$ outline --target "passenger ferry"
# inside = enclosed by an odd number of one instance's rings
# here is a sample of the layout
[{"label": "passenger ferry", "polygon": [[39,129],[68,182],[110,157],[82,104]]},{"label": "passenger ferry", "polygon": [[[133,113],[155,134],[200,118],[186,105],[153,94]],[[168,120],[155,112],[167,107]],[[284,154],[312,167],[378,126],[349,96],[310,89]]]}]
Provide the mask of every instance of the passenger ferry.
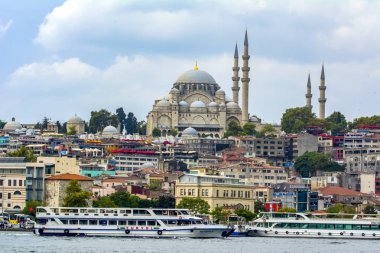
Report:
[{"label": "passenger ferry", "polygon": [[353,214],[349,215],[341,214],[323,214],[289,213],[262,213],[262,216],[254,221],[253,226],[248,226],[248,236],[265,237],[298,237],[321,238],[372,239],[380,239],[380,217],[375,215],[357,215]]},{"label": "passenger ferry", "polygon": [[34,228],[33,233],[43,236],[52,235],[79,236],[109,236],[132,237],[180,237],[203,238],[221,238],[230,236],[235,230],[224,225],[217,225],[205,224],[202,218],[191,215],[187,209],[123,208],[87,208],[65,207],[38,207],[36,210],[36,219],[37,223]]}]

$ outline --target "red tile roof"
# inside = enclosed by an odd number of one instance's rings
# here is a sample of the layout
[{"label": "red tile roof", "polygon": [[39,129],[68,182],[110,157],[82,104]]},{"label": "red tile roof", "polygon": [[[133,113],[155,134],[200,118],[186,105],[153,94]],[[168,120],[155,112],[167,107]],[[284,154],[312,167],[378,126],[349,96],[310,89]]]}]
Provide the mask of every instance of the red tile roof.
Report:
[{"label": "red tile roof", "polygon": [[71,174],[67,173],[66,174],[62,174],[56,175],[46,178],[46,180],[70,180],[87,181],[94,181],[91,178],[75,174]]},{"label": "red tile roof", "polygon": [[319,192],[324,195],[330,195],[347,196],[368,196],[368,194],[360,192],[341,187],[333,186],[329,186],[324,188],[319,189]]}]

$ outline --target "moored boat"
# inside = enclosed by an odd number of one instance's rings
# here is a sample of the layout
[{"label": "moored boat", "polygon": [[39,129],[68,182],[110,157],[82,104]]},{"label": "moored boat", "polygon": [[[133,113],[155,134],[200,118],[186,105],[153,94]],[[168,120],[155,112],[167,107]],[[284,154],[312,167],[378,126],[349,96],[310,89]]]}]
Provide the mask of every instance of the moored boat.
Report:
[{"label": "moored boat", "polygon": [[109,236],[132,237],[180,237],[203,238],[220,238],[230,236],[235,230],[224,225],[218,225],[204,224],[203,219],[192,215],[187,209],[131,208],[88,208],[66,207],[38,207],[36,211],[36,218],[37,222],[34,228],[34,233],[41,236],[54,235],[77,236]]},{"label": "moored boat", "polygon": [[375,215],[359,215],[329,214],[317,215],[301,213],[262,213],[262,216],[254,221],[252,225],[247,228],[248,232],[248,236],[265,237],[296,237],[319,238],[337,238],[360,239],[380,239],[380,217]]}]

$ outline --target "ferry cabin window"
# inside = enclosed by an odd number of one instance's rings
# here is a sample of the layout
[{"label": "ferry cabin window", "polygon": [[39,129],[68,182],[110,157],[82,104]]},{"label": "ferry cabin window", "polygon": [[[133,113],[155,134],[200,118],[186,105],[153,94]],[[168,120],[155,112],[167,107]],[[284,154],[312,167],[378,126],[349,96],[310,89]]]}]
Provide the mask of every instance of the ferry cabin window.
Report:
[{"label": "ferry cabin window", "polygon": [[153,210],[153,212],[157,215],[162,215],[163,213],[163,211],[161,210]]},{"label": "ferry cabin window", "polygon": [[37,219],[37,223],[43,225],[45,225],[47,223],[47,219]]},{"label": "ferry cabin window", "polygon": [[126,225],[126,221],[124,220],[119,220],[118,223],[118,225]]},{"label": "ferry cabin window", "polygon": [[98,223],[98,221],[96,220],[89,220],[89,225],[97,225]]},{"label": "ferry cabin window", "polygon": [[129,220],[128,223],[129,226],[135,226],[136,225],[136,221],[134,220]]},{"label": "ferry cabin window", "polygon": [[156,221],[149,220],[148,222],[147,220],[147,225],[150,226],[156,226]]},{"label": "ferry cabin window", "polygon": [[177,223],[177,221],[175,220],[168,220],[168,224],[171,225],[176,225]]},{"label": "ferry cabin window", "polygon": [[149,215],[149,212],[146,210],[133,210],[133,215]]},{"label": "ferry cabin window", "polygon": [[146,221],[145,220],[143,221],[139,220],[141,221],[138,221],[138,225],[141,226],[146,226]]},{"label": "ferry cabin window", "polygon": [[181,210],[181,213],[184,215],[189,215],[189,213],[187,211],[183,210]]},{"label": "ferry cabin window", "polygon": [[107,220],[101,220],[100,219],[99,224],[104,226],[107,225]]},{"label": "ferry cabin window", "polygon": [[68,220],[64,219],[61,219],[61,222],[64,224],[68,224]]},{"label": "ferry cabin window", "polygon": [[79,220],[79,224],[82,225],[88,225],[88,220]]},{"label": "ferry cabin window", "polygon": [[117,225],[117,220],[109,220],[109,225]]},{"label": "ferry cabin window", "polygon": [[177,222],[178,226],[182,226],[191,224],[191,221],[187,220],[178,220],[178,224]]},{"label": "ferry cabin window", "polygon": [[72,225],[77,225],[78,224],[78,220],[69,220],[69,224]]}]

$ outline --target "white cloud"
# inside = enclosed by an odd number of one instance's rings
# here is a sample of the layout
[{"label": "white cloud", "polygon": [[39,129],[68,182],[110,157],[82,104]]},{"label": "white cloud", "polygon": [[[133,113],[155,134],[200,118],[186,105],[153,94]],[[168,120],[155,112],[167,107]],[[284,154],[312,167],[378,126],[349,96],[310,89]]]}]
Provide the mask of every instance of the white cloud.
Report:
[{"label": "white cloud", "polygon": [[0,38],[4,36],[10,28],[13,22],[13,20],[10,20],[8,21],[4,24],[0,24]]}]

